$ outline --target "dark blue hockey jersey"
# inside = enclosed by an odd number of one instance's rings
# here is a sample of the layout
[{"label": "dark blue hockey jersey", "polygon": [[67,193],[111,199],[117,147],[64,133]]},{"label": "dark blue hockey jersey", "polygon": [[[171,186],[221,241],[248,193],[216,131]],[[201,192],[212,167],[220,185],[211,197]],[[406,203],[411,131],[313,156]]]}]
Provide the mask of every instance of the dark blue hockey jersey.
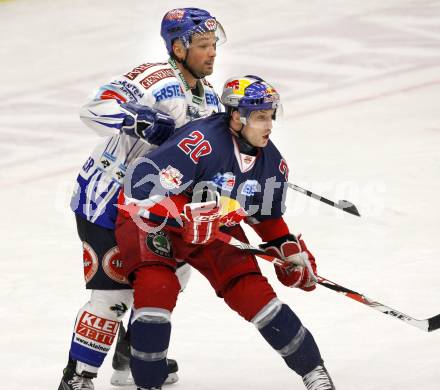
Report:
[{"label": "dark blue hockey jersey", "polygon": [[238,211],[244,209],[250,223],[256,223],[275,218],[281,217],[284,211],[284,202],[288,169],[286,162],[270,140],[266,147],[259,149],[256,156],[240,153],[236,137],[229,128],[226,113],[219,113],[207,118],[195,120],[182,127],[177,134],[165,142],[161,147],[130,163],[125,179],[124,192],[126,204],[134,203],[149,207],[165,198],[186,192],[195,192],[199,188],[208,184],[215,187],[221,195],[222,211],[225,217],[222,222],[228,226],[237,223],[236,219],[227,217]]}]

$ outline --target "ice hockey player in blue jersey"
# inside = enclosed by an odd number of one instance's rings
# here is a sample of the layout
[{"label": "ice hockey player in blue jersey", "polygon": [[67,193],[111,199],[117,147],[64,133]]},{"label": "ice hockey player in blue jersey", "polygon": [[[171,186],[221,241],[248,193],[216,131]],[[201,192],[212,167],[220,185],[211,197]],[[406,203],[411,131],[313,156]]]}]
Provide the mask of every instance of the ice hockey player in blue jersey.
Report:
[{"label": "ice hockey player in blue jersey", "polygon": [[[171,329],[171,316],[177,301],[179,284],[174,271],[181,261],[186,261],[207,278],[219,297],[223,298],[227,305],[256,327],[263,337],[284,360],[288,367],[301,376],[307,390],[335,390],[334,385],[326,369],[313,336],[288,305],[280,301],[272,287],[262,275],[255,257],[217,239],[220,230],[242,241],[247,241],[239,222],[244,221],[251,225],[264,242],[262,246],[268,253],[284,260],[285,266],[275,266],[277,277],[284,285],[308,291],[315,289],[316,261],[302,239],[292,234],[283,218],[288,165],[270,139],[273,123],[280,114],[280,94],[269,84],[255,75],[228,79],[223,89],[222,100],[228,111],[189,123],[159,148],[132,162],[128,168],[116,228],[116,236],[124,262],[123,272],[133,286],[134,294],[133,314],[131,318],[131,369],[138,390],[160,389],[167,375],[166,361]],[[171,228],[171,221],[181,221],[182,229]]]},{"label": "ice hockey player in blue jersey", "polygon": [[[168,61],[163,63],[145,63],[112,80],[100,88],[89,102],[82,107],[80,115],[84,123],[101,134],[111,135],[98,145],[83,165],[77,179],[76,188],[71,204],[76,216],[78,234],[83,244],[84,275],[87,289],[91,290],[90,300],[78,311],[72,335],[68,364],[64,371],[59,390],[93,390],[93,380],[118,333],[118,328],[122,329],[121,320],[132,304],[132,290],[121,270],[122,262],[114,234],[114,226],[117,212],[116,203],[126,173],[127,165],[134,159],[155,148],[163,142],[179,127],[197,118],[205,117],[222,109],[214,89],[205,78],[213,72],[217,46],[226,40],[221,24],[207,11],[196,8],[179,8],[167,12],[162,20],[161,31],[169,57]],[[111,382],[116,385],[130,384],[131,375],[128,365],[128,347],[122,334],[112,363],[115,369]],[[190,267],[183,264],[176,272],[183,289],[189,276]],[[177,381],[177,365],[170,359],[168,382]]]}]

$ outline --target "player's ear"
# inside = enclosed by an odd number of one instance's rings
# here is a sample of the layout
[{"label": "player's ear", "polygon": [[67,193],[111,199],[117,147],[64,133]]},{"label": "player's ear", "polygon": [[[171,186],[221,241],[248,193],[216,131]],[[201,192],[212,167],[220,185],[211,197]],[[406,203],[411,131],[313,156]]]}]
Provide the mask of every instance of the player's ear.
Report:
[{"label": "player's ear", "polygon": [[238,110],[233,110],[231,114],[231,118],[234,122],[238,122],[239,124],[240,120],[240,114]]},{"label": "player's ear", "polygon": [[173,43],[172,49],[173,47],[173,52],[175,56],[178,60],[182,61],[185,59],[186,51],[186,50],[181,40],[180,39],[176,39]]}]

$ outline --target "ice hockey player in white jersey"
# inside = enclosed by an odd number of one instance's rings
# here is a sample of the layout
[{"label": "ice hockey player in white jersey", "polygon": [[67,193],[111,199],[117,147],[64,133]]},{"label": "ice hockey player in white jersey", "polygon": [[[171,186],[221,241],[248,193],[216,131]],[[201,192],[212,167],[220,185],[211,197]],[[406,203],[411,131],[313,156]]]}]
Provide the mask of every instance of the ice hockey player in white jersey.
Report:
[{"label": "ice hockey player in white jersey", "polygon": [[[78,234],[83,244],[84,275],[87,289],[91,290],[90,300],[78,311],[73,331],[67,364],[58,390],[94,390],[92,379],[96,377],[100,367],[118,333],[122,318],[132,305],[132,291],[122,271],[124,263],[120,256],[114,234],[114,228],[117,212],[117,198],[124,180],[127,165],[136,157],[143,155],[163,142],[179,127],[195,119],[208,116],[221,110],[218,96],[204,77],[213,72],[217,46],[226,40],[222,25],[207,11],[195,8],[172,9],[166,13],[161,23],[161,34],[170,57],[166,63],[144,63],[100,88],[91,100],[82,107],[80,114],[82,121],[98,132],[110,136],[93,151],[80,170],[71,203],[76,218]],[[184,265],[176,271],[183,289],[189,276],[189,265]],[[114,384],[126,384],[128,366],[112,379]],[[177,364],[173,361],[169,361],[169,382],[176,381]],[[123,354],[125,346],[116,349]]]}]

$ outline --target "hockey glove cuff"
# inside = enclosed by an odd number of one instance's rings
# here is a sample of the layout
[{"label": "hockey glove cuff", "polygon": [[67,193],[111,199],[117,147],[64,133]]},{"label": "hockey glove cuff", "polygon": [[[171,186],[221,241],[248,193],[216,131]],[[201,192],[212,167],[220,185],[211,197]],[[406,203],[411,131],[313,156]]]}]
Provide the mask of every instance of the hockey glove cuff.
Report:
[{"label": "hockey glove cuff", "polygon": [[122,103],[120,106],[124,114],[126,115],[121,126],[121,131],[131,136],[137,137],[151,144],[160,145],[170,137],[174,133],[175,127],[175,123],[173,118],[164,112],[150,108],[150,107],[131,102],[127,103]]},{"label": "hockey glove cuff", "polygon": [[285,261],[286,264],[282,266],[275,265],[275,270],[278,278],[281,283],[289,287],[296,287],[307,291],[311,291],[315,289],[317,269],[315,259],[306,246],[303,240],[291,234],[289,234],[259,246],[263,249],[270,255]]},{"label": "hockey glove cuff", "polygon": [[183,221],[182,238],[187,242],[193,244],[208,244],[215,240],[219,230],[221,214],[220,207],[219,197],[217,193],[216,199],[211,201],[196,203],[189,203],[185,205],[181,216]]}]

